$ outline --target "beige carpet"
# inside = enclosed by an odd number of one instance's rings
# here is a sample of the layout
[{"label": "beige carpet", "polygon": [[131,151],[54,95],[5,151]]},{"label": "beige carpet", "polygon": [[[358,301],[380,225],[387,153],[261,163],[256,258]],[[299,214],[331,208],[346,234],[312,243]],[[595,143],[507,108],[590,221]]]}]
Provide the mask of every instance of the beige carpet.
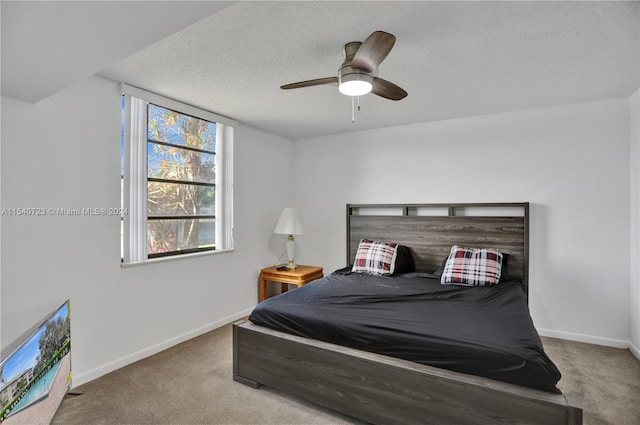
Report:
[{"label": "beige carpet", "polygon": [[[114,372],[72,390],[83,395],[67,395],[52,423],[58,425],[128,424],[132,425],[153,424],[199,425],[228,424],[296,424],[361,424],[361,422],[279,393],[266,387],[254,389],[232,381],[231,325],[223,327]],[[562,372],[563,377],[559,385],[564,393],[584,408],[584,425],[640,425],[640,362],[627,350],[616,349],[554,339],[543,338],[545,349]]]}]

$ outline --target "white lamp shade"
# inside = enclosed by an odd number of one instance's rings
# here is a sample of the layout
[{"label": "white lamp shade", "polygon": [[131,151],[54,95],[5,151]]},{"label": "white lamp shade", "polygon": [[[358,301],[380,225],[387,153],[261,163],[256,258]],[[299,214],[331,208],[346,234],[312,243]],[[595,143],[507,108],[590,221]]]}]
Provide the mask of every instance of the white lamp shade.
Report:
[{"label": "white lamp shade", "polygon": [[279,234],[294,235],[301,234],[303,233],[302,226],[302,222],[298,213],[295,208],[284,208],[278,220],[274,229],[273,233]]}]

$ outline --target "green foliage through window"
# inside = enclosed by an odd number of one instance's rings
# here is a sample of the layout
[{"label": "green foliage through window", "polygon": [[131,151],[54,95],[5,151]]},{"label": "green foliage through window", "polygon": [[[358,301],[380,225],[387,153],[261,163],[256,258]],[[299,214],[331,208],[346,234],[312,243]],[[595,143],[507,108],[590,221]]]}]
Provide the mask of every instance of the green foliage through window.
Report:
[{"label": "green foliage through window", "polygon": [[148,229],[147,246],[149,257],[161,256],[173,253],[215,249],[215,227],[216,137],[217,127],[216,123],[181,113],[149,103],[148,108],[147,145],[148,165],[147,205]]}]

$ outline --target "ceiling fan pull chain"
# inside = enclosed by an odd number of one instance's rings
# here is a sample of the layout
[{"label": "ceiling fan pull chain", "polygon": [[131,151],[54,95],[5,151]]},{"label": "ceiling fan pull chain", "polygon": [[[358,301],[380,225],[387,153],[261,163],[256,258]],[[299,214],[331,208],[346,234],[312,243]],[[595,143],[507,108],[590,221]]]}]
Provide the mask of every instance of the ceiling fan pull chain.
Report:
[{"label": "ceiling fan pull chain", "polygon": [[360,110],[360,96],[357,96],[357,105],[357,109],[356,109],[355,98],[356,96],[352,96],[351,98],[352,108],[352,123],[355,123],[355,116],[356,110],[359,112]]},{"label": "ceiling fan pull chain", "polygon": [[355,121],[355,103],[354,97],[351,97],[351,101],[352,105],[351,110],[352,114],[352,123],[356,122]]}]

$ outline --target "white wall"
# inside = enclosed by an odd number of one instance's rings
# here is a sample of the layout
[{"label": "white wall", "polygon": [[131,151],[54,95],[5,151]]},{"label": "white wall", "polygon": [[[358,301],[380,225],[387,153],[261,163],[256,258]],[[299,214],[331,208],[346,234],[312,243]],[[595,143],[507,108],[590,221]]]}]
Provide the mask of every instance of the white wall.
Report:
[{"label": "white wall", "polygon": [[[1,323],[3,348],[41,317],[70,297],[71,303],[73,384],[78,385],[131,362],[247,314],[257,301],[257,275],[261,267],[274,263],[281,251],[271,232],[281,209],[292,202],[292,141],[240,125],[236,132],[235,155],[235,251],[123,269],[120,265],[120,217],[63,216],[2,216]],[[120,94],[117,84],[98,78],[89,78],[35,105],[2,97],[1,203],[4,208],[35,207],[58,208],[119,207],[120,198]]]},{"label": "white wall", "polygon": [[630,217],[630,234],[631,242],[630,257],[631,261],[630,278],[630,333],[631,351],[640,359],[640,91],[636,91],[629,99],[630,121],[630,171],[631,175],[630,184],[630,200],[631,204]]},{"label": "white wall", "polygon": [[630,218],[629,119],[628,98],[620,98],[587,103],[350,133],[296,141],[296,201],[306,222],[307,262],[322,265],[329,270],[345,266],[345,203],[531,202],[530,279],[530,308],[536,325],[542,334],[615,346],[629,346],[629,222]]}]

